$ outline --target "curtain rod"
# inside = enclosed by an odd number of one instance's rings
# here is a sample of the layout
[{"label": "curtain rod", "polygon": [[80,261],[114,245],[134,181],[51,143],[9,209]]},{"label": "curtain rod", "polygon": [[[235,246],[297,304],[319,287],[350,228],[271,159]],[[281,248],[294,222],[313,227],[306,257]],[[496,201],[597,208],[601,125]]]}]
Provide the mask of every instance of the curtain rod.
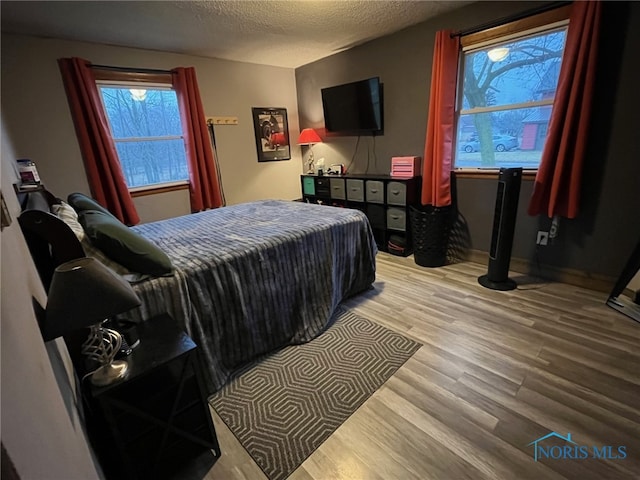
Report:
[{"label": "curtain rod", "polygon": [[138,68],[124,67],[104,65],[94,65],[92,64],[90,68],[95,69],[115,71],[126,72],[142,73],[157,74],[172,74],[172,71],[168,70],[154,69]]},{"label": "curtain rod", "polygon": [[557,2],[552,2],[518,13],[466,29],[455,32],[450,35],[451,38],[458,36],[460,37],[472,34],[518,20],[534,15],[565,6],[574,2],[570,1],[555,1]]}]

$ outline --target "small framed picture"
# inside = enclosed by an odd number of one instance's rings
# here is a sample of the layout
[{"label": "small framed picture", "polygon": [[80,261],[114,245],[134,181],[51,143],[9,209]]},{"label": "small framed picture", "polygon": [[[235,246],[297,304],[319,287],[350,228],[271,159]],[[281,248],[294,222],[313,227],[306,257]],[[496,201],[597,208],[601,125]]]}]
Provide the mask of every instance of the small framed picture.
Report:
[{"label": "small framed picture", "polygon": [[259,162],[289,160],[291,157],[288,128],[287,112],[285,108],[252,107],[252,110],[258,159]]}]

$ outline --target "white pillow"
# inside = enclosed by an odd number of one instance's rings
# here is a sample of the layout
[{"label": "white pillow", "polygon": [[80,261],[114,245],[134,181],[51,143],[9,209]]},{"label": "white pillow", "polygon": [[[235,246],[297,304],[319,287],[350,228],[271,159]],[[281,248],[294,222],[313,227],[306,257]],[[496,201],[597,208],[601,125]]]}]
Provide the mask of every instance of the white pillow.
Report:
[{"label": "white pillow", "polygon": [[59,203],[61,204],[55,204],[51,206],[52,213],[57,216],[65,222],[71,229],[81,242],[86,235],[81,225],[78,221],[78,215],[76,211],[68,204],[64,202]]}]

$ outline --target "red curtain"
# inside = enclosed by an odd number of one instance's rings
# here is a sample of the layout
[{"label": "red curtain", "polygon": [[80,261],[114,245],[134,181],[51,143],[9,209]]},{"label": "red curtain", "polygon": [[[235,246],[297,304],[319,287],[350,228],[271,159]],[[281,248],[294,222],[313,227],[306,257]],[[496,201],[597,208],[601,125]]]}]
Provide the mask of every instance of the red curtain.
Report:
[{"label": "red curtain", "polygon": [[445,30],[436,33],[432,71],[428,118],[424,158],[422,194],[421,201],[423,205],[446,206],[451,204],[451,190],[450,179],[452,166],[453,144],[455,128],[455,107],[460,40],[458,36],[451,37],[451,31]]},{"label": "red curtain", "polygon": [[224,204],[222,192],[210,139],[208,132],[203,108],[196,77],[195,69],[191,67],[187,68],[180,67],[173,70],[173,83],[177,94],[183,127],[183,132],[189,168],[190,186],[190,197],[192,213],[206,209],[219,207]]},{"label": "red curtain", "polygon": [[118,158],[116,149],[110,133],[107,119],[91,68],[90,62],[79,58],[64,58],[58,60],[70,107],[93,198],[105,207],[125,224],[132,225],[139,223],[139,218],[124,178]]},{"label": "red curtain", "polygon": [[529,215],[547,214],[550,218],[557,215],[569,218],[575,218],[578,212],[579,206],[582,169],[586,150],[591,109],[594,90],[598,43],[602,5],[599,1],[583,1],[573,3],[558,85],[550,121],[549,130],[535,182],[533,194],[528,209]]}]

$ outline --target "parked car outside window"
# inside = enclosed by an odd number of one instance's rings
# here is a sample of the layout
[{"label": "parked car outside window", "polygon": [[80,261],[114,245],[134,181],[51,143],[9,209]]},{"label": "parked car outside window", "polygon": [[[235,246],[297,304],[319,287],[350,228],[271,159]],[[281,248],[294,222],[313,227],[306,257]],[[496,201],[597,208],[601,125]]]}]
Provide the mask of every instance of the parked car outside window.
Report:
[{"label": "parked car outside window", "polygon": [[[502,152],[514,149],[518,147],[518,141],[516,137],[505,135],[493,135],[493,147],[495,151]],[[460,142],[459,146],[459,150],[469,153],[480,151],[480,142],[476,139],[465,142]]]}]

